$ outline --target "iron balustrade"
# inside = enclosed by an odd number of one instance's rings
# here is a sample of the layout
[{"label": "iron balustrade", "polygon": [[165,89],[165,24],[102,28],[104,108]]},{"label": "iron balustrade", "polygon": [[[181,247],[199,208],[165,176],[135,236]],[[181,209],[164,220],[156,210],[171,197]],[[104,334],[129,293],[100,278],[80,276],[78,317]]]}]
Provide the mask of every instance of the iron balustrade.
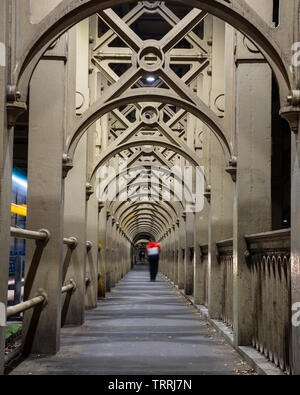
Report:
[{"label": "iron balustrade", "polygon": [[252,343],[255,348],[283,371],[290,373],[291,355],[290,351],[291,337],[291,276],[290,253],[290,229],[248,236],[245,236],[247,242],[248,250],[245,255],[251,272],[251,283],[252,297],[249,303],[249,313],[253,318],[253,334]]},{"label": "iron balustrade", "polygon": [[221,288],[223,293],[222,302],[222,309],[221,318],[226,325],[232,328],[233,326],[233,239],[222,241],[217,243],[218,258],[219,262],[221,271]]}]

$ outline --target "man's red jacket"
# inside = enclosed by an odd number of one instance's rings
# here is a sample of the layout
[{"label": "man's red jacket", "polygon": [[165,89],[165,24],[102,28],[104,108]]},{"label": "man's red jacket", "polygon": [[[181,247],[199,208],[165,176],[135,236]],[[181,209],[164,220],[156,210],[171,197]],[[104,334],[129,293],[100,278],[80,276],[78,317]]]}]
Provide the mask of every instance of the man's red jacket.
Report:
[{"label": "man's red jacket", "polygon": [[151,242],[146,246],[147,250],[153,248],[157,247],[159,250],[160,253],[161,251],[161,247],[159,243],[153,242]]}]

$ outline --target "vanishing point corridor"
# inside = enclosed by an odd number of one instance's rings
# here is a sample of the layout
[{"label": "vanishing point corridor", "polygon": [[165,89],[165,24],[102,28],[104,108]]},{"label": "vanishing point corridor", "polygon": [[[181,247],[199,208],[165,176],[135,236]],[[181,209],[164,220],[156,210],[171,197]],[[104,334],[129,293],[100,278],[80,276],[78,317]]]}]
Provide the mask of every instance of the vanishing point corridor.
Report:
[{"label": "vanishing point corridor", "polygon": [[41,358],[31,358],[21,364],[13,370],[12,374],[20,375],[81,375],[180,375],[253,374],[253,370],[244,362],[239,354],[219,336],[216,332],[184,298],[160,276],[156,282],[149,282],[149,274],[146,266],[138,266],[126,276],[108,296],[105,300],[99,301],[96,309],[87,312],[85,324],[79,328],[66,328],[62,330],[62,339],[61,350],[56,356]]},{"label": "vanishing point corridor", "polygon": [[170,377],[216,375],[247,376],[271,375],[300,376],[300,0],[0,0],[0,376],[33,375],[83,375],[116,376],[121,375]]}]

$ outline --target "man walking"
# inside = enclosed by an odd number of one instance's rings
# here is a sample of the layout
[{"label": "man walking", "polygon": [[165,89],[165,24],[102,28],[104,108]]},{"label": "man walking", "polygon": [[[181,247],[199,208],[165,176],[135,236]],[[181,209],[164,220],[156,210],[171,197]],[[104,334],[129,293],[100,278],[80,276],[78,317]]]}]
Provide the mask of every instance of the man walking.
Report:
[{"label": "man walking", "polygon": [[159,255],[161,251],[161,249],[160,244],[153,241],[148,244],[146,248],[150,267],[150,281],[155,282],[158,271],[159,259]]}]

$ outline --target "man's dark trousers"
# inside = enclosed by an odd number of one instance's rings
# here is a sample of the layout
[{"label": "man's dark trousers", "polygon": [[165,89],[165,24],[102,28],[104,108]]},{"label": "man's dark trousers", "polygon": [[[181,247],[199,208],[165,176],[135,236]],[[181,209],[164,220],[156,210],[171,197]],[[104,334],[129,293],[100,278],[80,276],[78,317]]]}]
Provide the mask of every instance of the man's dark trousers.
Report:
[{"label": "man's dark trousers", "polygon": [[159,255],[148,256],[150,268],[150,275],[151,281],[155,281],[158,271],[159,259]]}]

